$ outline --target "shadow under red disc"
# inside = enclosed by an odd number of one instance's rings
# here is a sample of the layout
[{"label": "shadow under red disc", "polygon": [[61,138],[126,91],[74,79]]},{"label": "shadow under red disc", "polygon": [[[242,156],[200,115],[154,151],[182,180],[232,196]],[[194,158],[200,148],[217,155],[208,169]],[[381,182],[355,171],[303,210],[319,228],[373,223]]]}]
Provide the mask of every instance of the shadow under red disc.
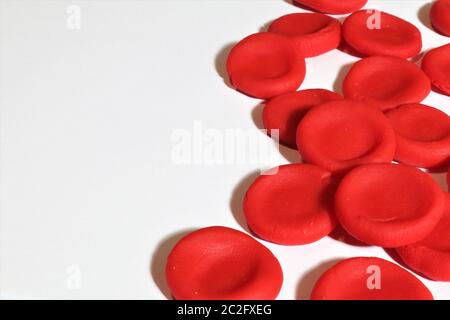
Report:
[{"label": "shadow under red disc", "polygon": [[344,260],[338,263],[329,269],[319,278],[314,287],[311,296],[311,300],[433,300],[433,296],[423,283],[410,273],[404,269],[393,263],[383,259],[374,257],[357,257]]},{"label": "shadow under red disc", "polygon": [[179,241],[172,250],[167,260],[166,267],[166,277],[173,296],[179,300],[250,300],[267,300],[276,298],[282,285],[283,275],[279,262],[269,250],[251,237],[239,231],[224,227],[208,227],[191,233]]}]

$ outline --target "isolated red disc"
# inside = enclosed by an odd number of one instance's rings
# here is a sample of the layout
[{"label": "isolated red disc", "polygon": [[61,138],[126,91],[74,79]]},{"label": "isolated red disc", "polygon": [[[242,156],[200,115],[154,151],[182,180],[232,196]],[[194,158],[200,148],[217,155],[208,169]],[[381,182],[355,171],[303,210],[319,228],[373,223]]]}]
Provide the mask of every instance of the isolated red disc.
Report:
[{"label": "isolated red disc", "polygon": [[386,115],[390,121],[396,133],[396,139],[397,145],[395,159],[403,163],[424,168],[440,168],[444,167],[450,163],[450,117],[440,110],[421,104],[406,104],[398,107],[387,112]]},{"label": "isolated red disc", "polygon": [[180,240],[174,247],[168,257],[166,265],[166,276],[168,284],[174,298],[180,300],[239,300],[260,299],[264,300],[275,299],[278,294],[282,284],[283,276],[279,262],[269,250],[251,237],[239,231],[224,227],[208,227],[191,233]]},{"label": "isolated red disc", "polygon": [[336,19],[320,13],[293,13],[281,17],[272,22],[269,28],[269,32],[272,32],[290,37],[301,52],[303,53],[304,57],[313,57],[325,53],[338,47],[341,40],[341,23]]},{"label": "isolated red disc", "polygon": [[356,257],[341,261],[329,269],[319,278],[314,287],[311,296],[311,300],[433,300],[433,296],[424,284],[413,275],[404,269],[397,265],[384,259],[373,257]]},{"label": "isolated red disc", "polygon": [[420,30],[410,23],[400,18],[387,13],[374,10],[361,10],[347,17],[342,27],[342,33],[346,43],[360,53],[367,56],[382,55],[394,56],[404,58],[409,58],[417,55],[421,51],[422,45],[422,40]]},{"label": "isolated red disc", "polygon": [[430,12],[430,16],[431,22],[434,28],[443,35],[450,36],[450,0],[439,0],[434,2],[431,8]]},{"label": "isolated red disc", "polygon": [[291,91],[296,91],[304,79],[306,70],[305,66],[305,62],[301,52],[296,47],[290,38],[270,32],[263,32],[251,35],[239,42],[231,51],[228,57],[227,65],[227,69],[232,85],[238,90],[246,94],[257,98],[266,99]]},{"label": "isolated red disc", "polygon": [[382,112],[374,108],[369,107],[362,103],[350,100],[344,100],[326,103],[312,108],[304,117],[297,128],[297,148],[305,161],[322,167],[334,173],[342,173],[362,164],[392,162],[395,151],[395,134],[389,122]]},{"label": "isolated red disc", "polygon": [[320,12],[332,14],[345,14],[353,12],[363,7],[367,2],[367,0],[347,0],[343,1],[329,0],[294,0],[294,3],[301,5]]},{"label": "isolated red disc", "polygon": [[345,176],[338,188],[335,199],[335,206],[337,217],[346,231],[356,238],[368,244],[389,248],[394,248],[418,242],[430,234],[443,214],[445,204],[443,194],[436,182],[429,175],[414,167],[405,165],[387,164],[369,164],[358,167]]},{"label": "isolated red disc", "polygon": [[333,200],[335,189],[337,185],[336,180],[331,177],[331,173],[317,166],[302,164],[290,164],[278,167],[276,173],[272,175],[262,175],[257,178],[248,190],[244,200],[243,207],[246,219],[251,230],[260,237],[265,240],[284,245],[298,245],[312,243],[326,236],[332,231],[336,224],[333,211]]},{"label": "isolated red disc", "polygon": [[280,144],[296,149],[296,131],[299,123],[308,110],[314,106],[327,102],[344,99],[341,95],[331,91],[323,89],[308,89],[300,91],[288,93],[274,98],[266,103],[262,113],[264,126],[267,130],[269,135],[273,135],[274,130],[278,130],[278,136]]},{"label": "isolated red disc", "polygon": [[414,64],[402,58],[385,56],[375,56],[361,59],[353,65],[344,80],[343,85],[344,96],[347,98],[362,101],[383,111],[394,108],[402,104],[420,102],[430,93],[431,87],[430,81],[426,75]]},{"label": "isolated red disc", "polygon": [[433,86],[446,95],[450,95],[450,44],[448,44],[443,46],[430,50],[424,57],[422,61],[422,69],[427,75],[430,79]]},{"label": "isolated red disc", "polygon": [[450,282],[450,194],[446,194],[446,210],[443,217],[439,222],[437,226],[429,236],[420,242],[397,249],[397,252],[405,263],[414,270],[424,275],[433,280],[440,281],[446,281]]}]

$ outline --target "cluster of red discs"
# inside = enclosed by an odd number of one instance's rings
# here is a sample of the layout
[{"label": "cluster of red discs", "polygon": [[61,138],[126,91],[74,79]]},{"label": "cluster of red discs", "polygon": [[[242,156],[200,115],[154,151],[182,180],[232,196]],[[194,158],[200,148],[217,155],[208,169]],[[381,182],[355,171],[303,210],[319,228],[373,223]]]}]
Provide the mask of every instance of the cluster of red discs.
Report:
[{"label": "cluster of red discs", "polygon": [[[350,235],[366,244],[395,249],[406,264],[414,271],[436,281],[450,281],[450,195],[442,190],[429,174],[419,169],[446,170],[450,162],[450,117],[438,109],[420,104],[433,87],[440,93],[450,95],[450,44],[431,50],[424,56],[421,69],[408,59],[419,54],[422,48],[421,33],[414,25],[390,14],[373,10],[360,10],[366,0],[297,0],[298,4],[319,12],[289,14],[274,21],[265,32],[254,34],[240,41],[230,52],[227,67],[232,86],[250,96],[267,100],[263,113],[263,123],[270,133],[278,130],[279,143],[298,150],[305,163],[282,165],[271,174],[259,176],[246,192],[243,207],[248,226],[260,239],[283,245],[302,245],[314,242],[328,235],[339,225]],[[176,245],[168,258],[166,269],[167,281],[176,299],[274,299],[281,288],[283,277],[279,262],[269,250],[251,237],[239,231],[223,227],[209,227],[189,234]],[[332,267],[320,277],[311,295],[311,299],[433,299],[431,293],[417,278],[403,268],[380,258],[360,257],[345,260]],[[343,96],[324,89],[297,90],[304,80],[306,69],[304,59],[325,53],[340,46],[349,52],[356,52],[363,58],[352,66],[343,82]],[[436,30],[442,34],[450,36],[450,0],[437,0],[431,11],[431,19]],[[368,269],[375,265],[382,274],[382,285],[375,290],[367,286]],[[343,23],[323,13],[338,14],[351,13]]]}]

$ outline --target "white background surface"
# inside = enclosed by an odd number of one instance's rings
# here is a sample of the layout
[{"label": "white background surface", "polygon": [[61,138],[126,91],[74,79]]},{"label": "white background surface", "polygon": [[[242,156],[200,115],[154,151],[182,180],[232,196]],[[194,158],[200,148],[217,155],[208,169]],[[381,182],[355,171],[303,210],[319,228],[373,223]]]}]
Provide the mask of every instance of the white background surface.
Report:
[{"label": "white background surface", "polygon": [[[224,225],[242,230],[239,210],[241,196],[261,164],[209,165],[176,165],[171,159],[173,130],[186,129],[192,132],[195,121],[199,121],[205,130],[236,128],[256,130],[260,109],[258,101],[237,93],[226,86],[222,78],[226,51],[230,44],[258,30],[274,18],[301,10],[282,0],[223,0],[97,1],[0,1],[0,130],[1,135],[0,216],[0,293],[3,298],[110,298],[164,299],[169,295],[162,276],[165,256],[176,239],[187,230],[213,225]],[[330,238],[326,238],[309,246],[286,247],[265,243],[281,261],[285,280],[279,299],[307,298],[313,283],[331,261],[352,256],[375,256],[391,259],[382,248],[352,246]],[[307,75],[302,89],[319,87],[340,90],[339,82],[347,65],[358,59],[337,50],[307,61]],[[419,27],[423,34],[424,50],[450,42],[448,38],[438,35],[426,25],[426,1],[395,0],[383,1],[369,1],[367,8],[378,8],[405,18]],[[71,30],[66,27],[66,8],[70,3],[81,7],[81,30]],[[450,299],[450,285],[423,280],[437,299]],[[424,102],[450,112],[450,98],[432,92]],[[273,166],[298,158],[295,151],[281,149],[283,154],[271,161]],[[444,173],[435,176],[444,189]],[[268,145],[272,140],[263,137]]]}]

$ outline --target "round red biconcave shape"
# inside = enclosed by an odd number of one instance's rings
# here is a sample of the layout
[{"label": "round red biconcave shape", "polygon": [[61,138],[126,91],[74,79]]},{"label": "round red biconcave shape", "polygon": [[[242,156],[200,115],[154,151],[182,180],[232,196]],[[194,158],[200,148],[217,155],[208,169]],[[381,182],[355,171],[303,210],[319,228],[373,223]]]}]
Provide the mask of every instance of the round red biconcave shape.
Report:
[{"label": "round red biconcave shape", "polygon": [[353,170],[344,177],[339,186],[335,198],[335,208],[338,219],[347,232],[356,238],[368,244],[389,248],[394,248],[414,243],[422,240],[430,234],[436,226],[443,214],[445,203],[443,194],[436,182],[426,173],[414,167],[400,164],[367,164]]},{"label": "round red biconcave shape", "polygon": [[401,58],[388,56],[374,56],[362,59],[353,65],[344,80],[343,85],[344,96],[349,99],[362,101],[369,105],[384,111],[394,108],[402,104],[420,102],[427,97],[431,90],[431,85],[430,81],[423,71],[413,63]]},{"label": "round red biconcave shape", "polygon": [[404,269],[397,265],[384,259],[373,257],[356,257],[341,261],[326,271],[317,281],[312,291],[311,300],[433,300],[433,296],[424,284],[413,275]]},{"label": "round red biconcave shape", "polygon": [[439,92],[450,96],[450,44],[449,44],[430,50],[424,57],[422,61],[422,69],[430,79],[432,84]]},{"label": "round red biconcave shape", "polygon": [[438,32],[446,36],[450,36],[450,0],[439,0],[434,2],[431,8],[430,13],[430,19],[433,26]]},{"label": "round red biconcave shape", "polygon": [[227,71],[232,85],[238,90],[252,97],[264,99],[268,99],[281,94],[297,90],[304,79],[306,70],[304,57],[301,52],[297,49],[292,40],[288,37],[268,32],[263,32],[248,36],[233,47],[229,54],[227,62]]},{"label": "round red biconcave shape", "polygon": [[336,180],[331,177],[331,173],[319,167],[305,164],[290,164],[281,166],[268,172],[274,172],[275,174],[259,176],[249,188],[244,199],[243,208],[249,228],[257,235],[263,239],[272,242],[285,245],[300,245],[314,242],[326,236],[334,229],[336,222],[333,211],[333,204],[334,194],[337,184]]},{"label": "round red biconcave shape", "polygon": [[168,257],[165,270],[168,284],[174,298],[180,300],[250,300],[261,300],[275,299],[278,294],[282,284],[283,276],[279,262],[268,249],[251,237],[239,231],[225,227],[209,227],[192,232],[180,240],[174,247]]}]

